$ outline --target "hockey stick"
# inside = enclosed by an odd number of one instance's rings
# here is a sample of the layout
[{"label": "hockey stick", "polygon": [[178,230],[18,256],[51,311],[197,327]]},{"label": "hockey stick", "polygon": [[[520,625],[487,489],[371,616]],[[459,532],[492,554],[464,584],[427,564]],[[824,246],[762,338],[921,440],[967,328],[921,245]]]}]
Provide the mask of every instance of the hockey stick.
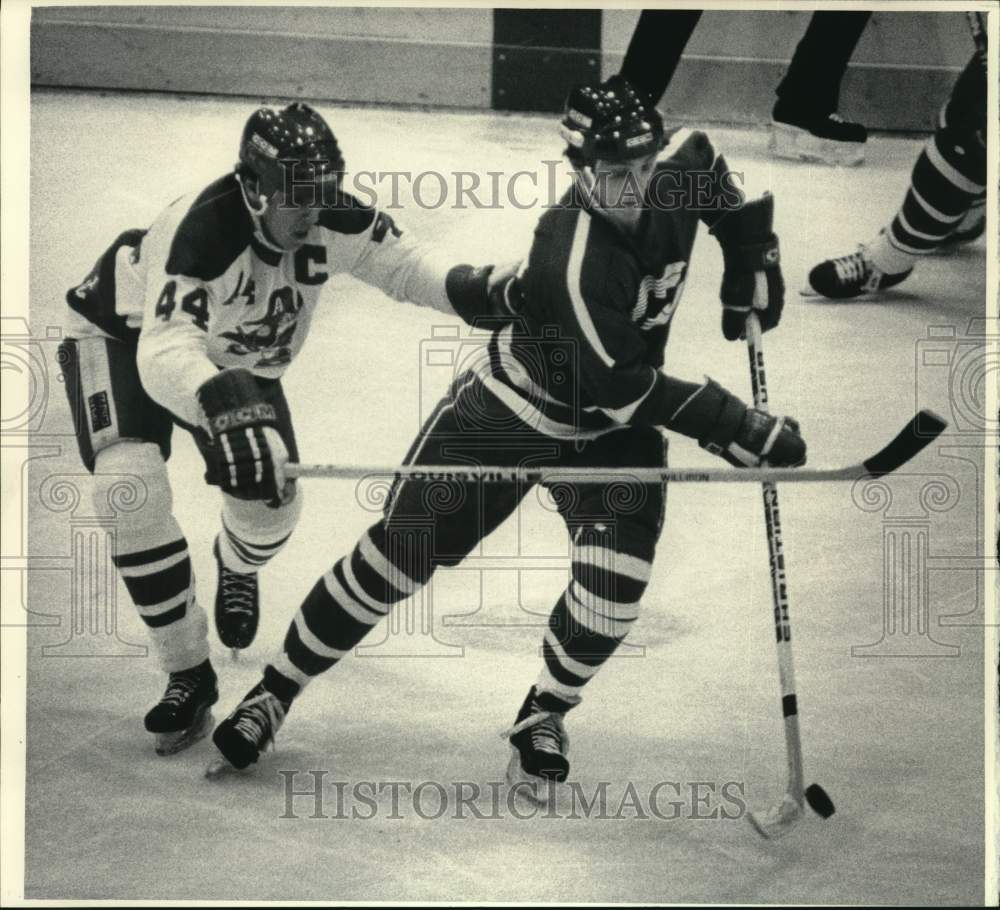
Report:
[{"label": "hockey stick", "polygon": [[597,469],[587,468],[468,465],[433,465],[369,466],[345,464],[324,464],[290,463],[284,468],[288,478],[320,478],[358,480],[397,476],[415,480],[476,483],[491,482],[545,483],[554,482],[599,482],[617,478],[646,483],[709,483],[813,482],[854,481],[866,476],[877,477],[893,472],[910,460],[944,431],[948,424],[932,411],[922,410],[909,421],[890,443],[867,459],[844,467],[820,469],[800,468],[741,468],[682,469],[625,467]]},{"label": "hockey stick", "polygon": [[[782,708],[788,769],[788,782],[783,802],[759,815],[748,810],[747,818],[758,833],[769,839],[783,836],[801,816],[805,802],[824,818],[831,817],[835,807],[826,792],[817,783],[803,789],[803,764],[797,710],[786,575],[777,492],[774,481],[763,481],[763,501],[768,543]],[[752,312],[747,320],[746,331],[754,406],[764,412],[768,412],[768,397],[761,339],[762,334],[758,317]]]}]

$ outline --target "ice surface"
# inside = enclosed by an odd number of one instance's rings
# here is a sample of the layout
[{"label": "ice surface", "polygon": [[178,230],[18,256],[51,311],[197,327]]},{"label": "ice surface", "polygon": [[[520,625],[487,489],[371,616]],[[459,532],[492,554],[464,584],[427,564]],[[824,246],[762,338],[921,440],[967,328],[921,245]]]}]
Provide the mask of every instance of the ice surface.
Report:
[{"label": "ice surface", "polygon": [[[691,818],[723,807],[721,785],[742,783],[748,804],[760,810],[780,799],[786,777],[760,492],[752,487],[673,487],[653,578],[630,645],[600,673],[569,720],[574,774],[587,789],[608,780],[609,815],[615,815],[630,780],[644,803],[657,781],[680,784],[680,818],[563,818],[459,818],[421,819],[404,796],[396,819],[386,792],[373,819],[310,818],[315,803],[300,798],[288,819],[281,770],[326,772],[325,781],[422,781],[487,783],[501,780],[508,753],[500,737],[537,672],[541,627],[566,578],[566,545],[559,518],[534,494],[469,567],[439,574],[433,589],[433,636],[405,630],[417,614],[399,610],[397,631],[375,630],[366,649],[317,681],[295,706],[273,753],[250,775],[211,784],[200,776],[212,750],[207,742],[173,758],[157,758],[140,719],[163,688],[152,658],[42,655],[69,637],[71,578],[38,570],[30,585],[26,890],[35,898],[809,902],[964,903],[982,900],[983,616],[975,556],[982,553],[982,445],[974,435],[953,435],[892,481],[889,511],[848,484],[781,488],[807,782],[820,781],[838,806],[829,822],[811,815],[788,840],[764,844],[742,820]],[[952,327],[959,341],[984,309],[984,247],[921,262],[914,276],[883,302],[830,304],[796,296],[810,265],[872,235],[896,210],[920,143],[876,137],[864,168],[845,170],[771,161],[763,134],[712,129],[710,134],[752,191],[772,189],[789,293],[782,326],[764,339],[772,406],[799,418],[815,465],[843,464],[877,450],[922,405],[953,415],[949,368],[922,356],[930,326]],[[230,169],[250,101],[41,92],[32,104],[31,307],[34,333],[64,320],[63,295],[120,230],[147,224],[164,204]],[[304,460],[396,463],[451,376],[448,368],[421,368],[422,340],[458,322],[392,301],[351,279],[333,281],[305,350],[284,381]],[[536,171],[561,150],[550,118],[326,106],[351,170]],[[237,665],[214,643],[224,711],[256,680],[304,593],[376,516],[347,482],[307,481],[303,521],[293,541],[263,574],[264,610],[259,640]],[[707,234],[699,239],[668,352],[668,371],[693,380],[705,374],[749,395],[745,351],[719,332],[720,254]],[[404,228],[448,245],[456,260],[489,261],[523,254],[539,209],[394,211]],[[214,596],[214,493],[201,486],[202,467],[193,443],[178,432],[170,469],[204,604]],[[884,629],[885,544],[916,559],[922,539],[930,556],[898,596],[929,602],[929,628]],[[80,471],[71,440],[61,439],[63,453],[32,464],[32,557],[66,557],[68,517],[37,506],[37,487],[49,473]],[[119,583],[117,629],[122,642],[142,643],[143,629]],[[681,438],[672,442],[672,465],[709,464],[712,458]],[[707,804],[693,805],[690,792],[699,781],[714,787]],[[669,816],[677,790],[660,788],[660,812]],[[920,491],[936,478],[947,499]],[[332,788],[320,814],[336,814]],[[978,395],[984,378],[962,380]]]}]

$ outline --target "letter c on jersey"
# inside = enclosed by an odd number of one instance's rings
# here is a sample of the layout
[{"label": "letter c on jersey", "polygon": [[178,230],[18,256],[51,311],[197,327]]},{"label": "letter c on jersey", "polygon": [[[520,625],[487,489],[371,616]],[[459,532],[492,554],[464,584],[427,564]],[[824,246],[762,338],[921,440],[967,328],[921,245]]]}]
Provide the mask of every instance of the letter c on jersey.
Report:
[{"label": "letter c on jersey", "polygon": [[318,285],[324,283],[328,277],[328,273],[324,271],[313,271],[312,264],[323,265],[327,263],[326,249],[321,246],[306,244],[299,248],[294,254],[295,272],[295,279],[297,283],[305,285]]}]

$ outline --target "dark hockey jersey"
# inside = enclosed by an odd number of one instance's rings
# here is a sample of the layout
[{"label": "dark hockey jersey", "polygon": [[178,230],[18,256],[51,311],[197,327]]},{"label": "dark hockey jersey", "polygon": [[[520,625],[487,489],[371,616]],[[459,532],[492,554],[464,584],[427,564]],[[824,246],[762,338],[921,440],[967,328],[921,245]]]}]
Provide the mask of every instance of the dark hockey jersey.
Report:
[{"label": "dark hockey jersey", "polygon": [[[393,297],[454,314],[446,292],[446,277],[451,264],[445,250],[418,243],[398,229],[389,216],[345,196],[322,213],[302,246],[290,252],[269,245],[248,210],[236,175],[226,175],[199,193],[179,198],[161,213],[147,231],[128,231],[102,258],[89,278],[67,294],[67,303],[81,318],[70,329],[75,336],[98,333],[122,339],[138,337],[138,364],[143,385],[152,398],[192,425],[202,419],[196,392],[221,367],[243,367],[264,378],[278,378],[301,349],[328,277],[345,271]],[[100,285],[100,293],[92,293],[91,283]]]},{"label": "dark hockey jersey", "polygon": [[519,276],[524,305],[515,321],[494,332],[490,342],[490,358],[478,371],[484,384],[529,426],[556,437],[592,438],[624,424],[662,425],[692,387],[661,372],[672,317],[680,300],[699,220],[712,225],[727,209],[739,205],[743,196],[704,132],[680,135],[658,161],[638,231],[629,237],[589,205],[577,187],[570,189],[557,206],[544,213],[537,226],[529,256]]}]

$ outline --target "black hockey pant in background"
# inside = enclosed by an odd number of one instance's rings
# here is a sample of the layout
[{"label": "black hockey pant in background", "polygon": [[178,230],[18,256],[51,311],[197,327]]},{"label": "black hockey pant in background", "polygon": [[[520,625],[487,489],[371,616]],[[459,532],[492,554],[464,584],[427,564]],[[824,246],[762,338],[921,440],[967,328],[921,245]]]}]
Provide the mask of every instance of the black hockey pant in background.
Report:
[{"label": "black hockey pant in background", "polygon": [[843,11],[817,11],[812,15],[808,28],[797,46],[785,75],[775,92],[783,105],[805,115],[824,117],[838,109],[841,83],[851,57],[871,15],[871,12]]},{"label": "black hockey pant in background", "polygon": [[645,94],[653,105],[658,104],[671,80],[688,41],[702,14],[702,10],[643,10],[636,25],[621,68],[621,73],[632,86]]},{"label": "black hockey pant in background", "polygon": [[[837,110],[841,83],[849,61],[871,14],[867,12],[843,11],[818,11],[812,16],[808,27],[796,49],[787,71],[777,90],[778,98],[792,109],[813,116],[824,116]],[[621,67],[621,74],[636,88],[645,93],[653,104],[658,103],[669,85],[686,46],[701,16],[700,10],[642,10]]]}]

